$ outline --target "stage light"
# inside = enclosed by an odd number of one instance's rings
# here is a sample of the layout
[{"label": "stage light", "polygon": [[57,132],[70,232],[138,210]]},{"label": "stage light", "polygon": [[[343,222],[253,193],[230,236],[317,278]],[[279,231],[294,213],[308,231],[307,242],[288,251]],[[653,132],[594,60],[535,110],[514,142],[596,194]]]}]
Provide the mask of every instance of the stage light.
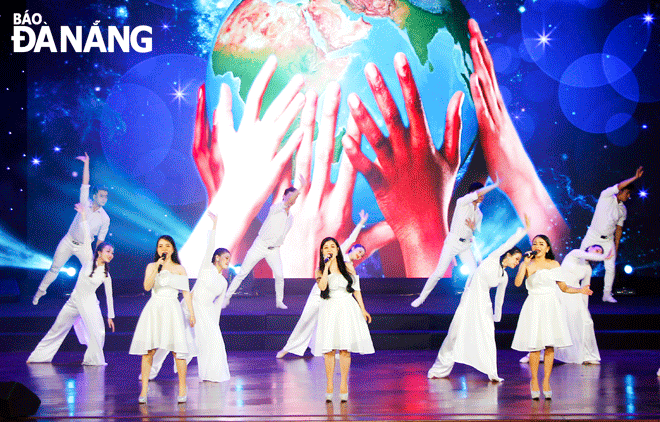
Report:
[{"label": "stage light", "polygon": [[648,192],[645,190],[640,190],[638,194],[640,198],[646,198],[648,196]]},{"label": "stage light", "polygon": [[633,267],[630,265],[625,265],[624,268],[624,272],[627,274],[631,274],[633,271]]},{"label": "stage light", "polygon": [[34,166],[38,166],[41,162],[40,159],[41,158],[36,157],[32,158],[31,162]]},{"label": "stage light", "polygon": [[60,270],[60,271],[65,273],[70,277],[74,277],[76,274],[76,269],[72,267],[65,267]]},{"label": "stage light", "polygon": [[469,267],[467,265],[463,265],[460,267],[460,271],[462,275],[468,275],[470,271]]}]

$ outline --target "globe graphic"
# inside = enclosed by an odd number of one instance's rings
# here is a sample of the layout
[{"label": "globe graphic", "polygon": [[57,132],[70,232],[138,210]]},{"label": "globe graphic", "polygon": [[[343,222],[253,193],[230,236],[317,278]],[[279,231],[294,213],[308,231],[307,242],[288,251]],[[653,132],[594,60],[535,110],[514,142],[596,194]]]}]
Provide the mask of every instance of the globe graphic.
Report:
[{"label": "globe graphic", "polygon": [[[283,1],[242,0],[233,2],[224,16],[215,39],[207,69],[206,84],[206,102],[209,121],[218,102],[221,83],[227,83],[232,90],[234,121],[237,128],[242,116],[243,105],[253,80],[269,56],[274,54],[278,60],[278,68],[269,85],[263,100],[262,113],[295,74],[304,74],[307,89],[314,89],[319,95],[319,106],[323,100],[323,92],[328,82],[337,80],[342,90],[342,99],[338,120],[336,149],[341,149],[340,138],[349,114],[345,99],[352,92],[359,95],[383,131],[387,133],[380,114],[363,72],[365,65],[372,61],[380,69],[407,125],[407,119],[400,87],[393,66],[393,59],[397,52],[405,52],[418,86],[435,146],[439,148],[443,142],[446,108],[452,95],[459,90],[466,93],[463,109],[463,126],[461,152],[463,169],[476,136],[477,126],[473,103],[469,94],[469,76],[472,70],[472,62],[469,53],[468,12],[459,0],[436,0],[431,2],[398,0],[339,0]],[[354,191],[353,206],[354,220],[358,220],[357,214],[361,208],[370,214],[370,222],[383,219],[371,190],[363,176],[358,174]],[[372,161],[376,157],[370,145],[363,139],[362,150]],[[320,105],[317,112],[317,123],[321,109]]]}]

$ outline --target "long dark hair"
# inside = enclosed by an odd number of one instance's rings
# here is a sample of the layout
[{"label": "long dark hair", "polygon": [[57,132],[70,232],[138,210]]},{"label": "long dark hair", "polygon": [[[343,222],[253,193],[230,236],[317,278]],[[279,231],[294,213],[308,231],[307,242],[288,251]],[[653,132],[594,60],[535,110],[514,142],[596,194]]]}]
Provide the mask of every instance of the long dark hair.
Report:
[{"label": "long dark hair", "polygon": [[548,252],[546,252],[545,256],[546,258],[551,260],[555,260],[555,257],[550,240],[548,236],[543,234],[538,234],[540,235],[536,235],[533,239],[540,238],[544,240],[548,246],[549,248]]},{"label": "long dark hair", "polygon": [[[352,288],[353,280],[351,274],[348,272],[343,256],[340,246],[337,240],[332,237],[326,237],[321,243],[319,250],[319,271],[323,273],[326,263],[324,262],[323,249],[324,245],[329,241],[333,241],[337,247],[337,254],[336,261],[340,272],[348,282],[346,289],[348,293],[353,293],[354,289]],[[329,285],[327,285],[325,289],[321,291],[321,297],[324,299],[329,299]]]},{"label": "long dark hair", "polygon": [[157,251],[157,246],[159,241],[161,240],[165,240],[169,242],[173,247],[173,252],[171,255],[171,260],[176,264],[181,264],[179,260],[178,253],[178,251],[174,240],[171,236],[167,235],[163,235],[158,238],[156,245],[156,250],[154,256],[153,262],[157,262],[160,258],[160,256]]},{"label": "long dark hair", "polygon": [[[97,246],[95,250],[93,260],[93,264],[91,272],[88,277],[92,277],[97,267],[97,260],[100,254],[103,250],[105,247],[109,246],[114,248],[112,244],[108,242],[102,242],[97,245]],[[105,273],[105,277],[109,277],[109,263],[105,263],[104,268]]]}]

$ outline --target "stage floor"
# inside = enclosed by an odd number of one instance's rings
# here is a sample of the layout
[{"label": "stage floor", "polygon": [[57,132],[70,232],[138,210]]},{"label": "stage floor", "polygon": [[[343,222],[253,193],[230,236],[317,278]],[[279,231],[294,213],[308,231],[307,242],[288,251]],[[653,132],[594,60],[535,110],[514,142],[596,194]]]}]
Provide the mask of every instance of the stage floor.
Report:
[{"label": "stage floor", "polygon": [[[140,358],[123,352],[106,352],[106,367],[82,367],[82,352],[59,352],[53,364],[26,364],[27,352],[0,353],[0,380],[22,382],[43,400],[36,418],[43,420],[78,418],[86,419],[197,420],[330,420],[485,420],[598,419],[660,419],[660,379],[656,375],[660,362],[660,352],[653,350],[602,350],[602,365],[556,364],[552,375],[553,401],[531,401],[529,393],[529,366],[517,362],[523,354],[509,350],[498,350],[499,375],[506,380],[498,384],[490,383],[486,376],[466,366],[457,364],[449,378],[430,380],[425,375],[435,358],[436,350],[379,351],[372,355],[353,355],[349,388],[350,395],[348,403],[340,403],[337,394],[334,402],[325,404],[325,376],[323,359],[313,357],[276,359],[273,351],[230,352],[229,361],[232,379],[224,383],[198,382],[196,360],[189,367],[188,380],[189,402],[182,405],[176,405],[177,382],[169,357],[159,378],[151,382],[148,404],[138,405],[139,386],[138,377]],[[337,367],[336,392],[339,377]]]}]

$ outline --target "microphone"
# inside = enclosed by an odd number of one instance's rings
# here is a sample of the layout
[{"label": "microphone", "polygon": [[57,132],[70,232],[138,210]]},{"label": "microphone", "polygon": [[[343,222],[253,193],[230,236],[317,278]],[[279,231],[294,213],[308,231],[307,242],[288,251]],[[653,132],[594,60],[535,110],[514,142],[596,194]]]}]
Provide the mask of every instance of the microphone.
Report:
[{"label": "microphone", "polygon": [[529,251],[525,253],[526,257],[533,257],[537,255],[537,251]]},{"label": "microphone", "polygon": [[[161,258],[161,259],[165,260],[167,258],[167,254],[166,253],[162,253]],[[161,263],[158,267],[158,272],[159,274],[161,270],[162,270],[163,264]]]},{"label": "microphone", "polygon": [[326,263],[332,258],[332,254],[329,254],[326,258],[325,256],[324,263]]}]

